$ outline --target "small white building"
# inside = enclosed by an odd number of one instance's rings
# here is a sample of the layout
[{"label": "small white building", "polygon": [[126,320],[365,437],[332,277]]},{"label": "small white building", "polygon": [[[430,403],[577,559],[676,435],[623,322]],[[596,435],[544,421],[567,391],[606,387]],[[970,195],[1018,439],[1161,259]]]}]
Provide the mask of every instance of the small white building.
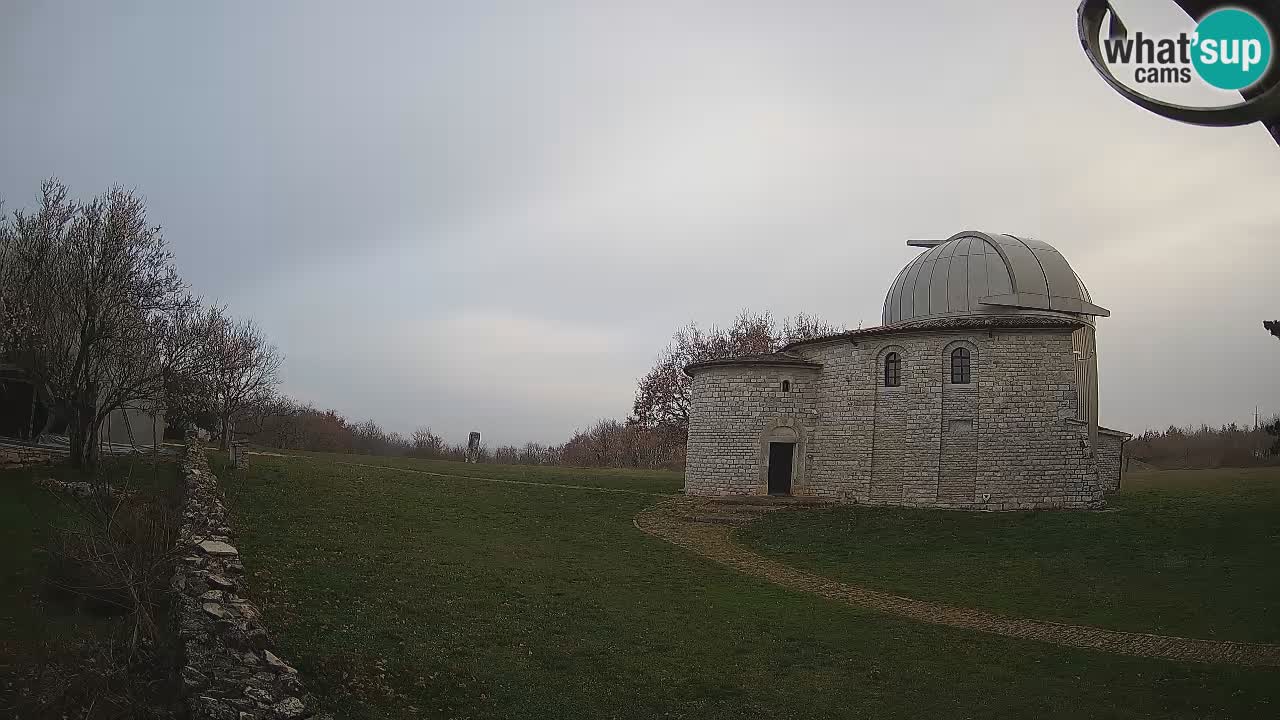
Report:
[{"label": "small white building", "polygon": [[[46,386],[23,368],[9,363],[0,363],[0,436],[23,441],[35,441],[47,433],[64,434],[68,420],[65,413],[59,414],[51,392]],[[166,426],[164,408],[151,403],[135,402],[108,414],[99,427],[99,443],[120,448],[150,449],[162,445]]]},{"label": "small white building", "polygon": [[118,447],[128,446],[139,449],[151,449],[163,444],[166,425],[164,409],[158,408],[151,408],[138,405],[131,405],[111,412],[103,421],[99,431],[99,442]]}]

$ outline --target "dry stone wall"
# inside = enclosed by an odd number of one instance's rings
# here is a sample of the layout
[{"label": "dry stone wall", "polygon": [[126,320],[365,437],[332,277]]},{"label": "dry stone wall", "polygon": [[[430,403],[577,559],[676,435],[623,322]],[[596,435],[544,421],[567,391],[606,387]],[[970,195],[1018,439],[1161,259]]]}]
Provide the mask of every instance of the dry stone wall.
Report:
[{"label": "dry stone wall", "polygon": [[[1077,414],[1076,369],[1069,328],[1046,330],[910,330],[794,347],[790,352],[822,366],[820,370],[799,371],[746,364],[707,367],[694,371],[685,492],[696,495],[763,494],[762,435],[782,417],[800,418],[807,445],[803,473],[795,479],[793,493],[861,503],[991,510],[1098,507],[1104,498],[1096,461],[1087,445],[1087,428],[1073,421]],[[962,346],[970,350],[972,383],[951,384],[950,351]],[[900,387],[883,387],[884,357],[891,351],[900,355]],[[777,390],[781,379],[792,377],[794,392],[784,399]]]},{"label": "dry stone wall", "polygon": [[0,447],[0,469],[11,469],[51,463],[55,458],[54,453],[50,450],[32,447],[10,446]]},{"label": "dry stone wall", "polygon": [[277,655],[256,607],[247,597],[244,567],[236,548],[222,496],[198,439],[189,438],[182,465],[186,493],[179,535],[180,560],[171,584],[176,596],[175,619],[185,655],[181,675],[191,720],[298,720],[315,717],[315,702],[306,692],[297,671]]}]

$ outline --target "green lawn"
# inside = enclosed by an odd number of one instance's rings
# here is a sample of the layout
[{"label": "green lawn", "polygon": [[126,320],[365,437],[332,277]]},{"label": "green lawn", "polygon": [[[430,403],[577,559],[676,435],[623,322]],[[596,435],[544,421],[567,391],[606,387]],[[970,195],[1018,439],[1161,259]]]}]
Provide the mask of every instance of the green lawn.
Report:
[{"label": "green lawn", "polygon": [[[738,574],[642,533],[631,524],[634,514],[657,499],[646,495],[467,480],[398,470],[340,465],[326,457],[276,458],[257,456],[248,472],[219,468],[240,533],[238,541],[267,621],[289,658],[299,665],[314,690],[340,717],[789,718],[852,717],[1179,717],[1196,718],[1273,716],[1280,701],[1280,672],[1123,658],[913,623],[792,592]],[[500,467],[333,456],[345,462],[397,465],[450,475],[488,476],[525,482],[674,491],[679,479],[671,474]]]},{"label": "green lawn", "polygon": [[680,492],[683,486],[683,472],[605,468],[592,469],[514,465],[472,464],[438,460],[327,453],[307,453],[290,451],[294,456],[322,462],[350,465],[375,465],[450,476],[455,479],[469,476],[546,484],[583,485],[602,488],[626,489],[639,492],[672,494]]},{"label": "green lawn", "polygon": [[830,577],[919,598],[989,609],[1019,616],[1098,625],[1117,629],[1229,640],[1280,641],[1280,467],[1274,469],[1152,472],[1126,477],[1125,490],[1109,501],[1109,511],[1098,513],[1041,512],[980,514],[943,511],[856,507],[817,512],[771,514],[767,520],[738,532],[738,539],[765,554]]},{"label": "green lawn", "polygon": [[[104,640],[121,621],[80,597],[59,589],[50,577],[52,561],[47,548],[54,543],[59,528],[82,528],[85,517],[77,508],[82,501],[36,484],[45,477],[74,482],[87,477],[63,464],[0,471],[0,579],[0,717],[58,717],[64,711],[74,711],[76,717],[114,717],[122,709],[103,699],[93,705],[94,689],[80,671],[96,652],[96,644]],[[155,465],[145,460],[108,460],[103,463],[102,474],[113,486],[134,488],[140,501],[175,504],[176,465],[168,461]]]}]

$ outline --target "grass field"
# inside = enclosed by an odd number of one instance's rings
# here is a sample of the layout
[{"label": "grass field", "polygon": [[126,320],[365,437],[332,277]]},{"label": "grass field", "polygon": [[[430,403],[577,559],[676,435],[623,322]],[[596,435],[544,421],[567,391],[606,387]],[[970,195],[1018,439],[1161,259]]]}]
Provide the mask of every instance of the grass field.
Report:
[{"label": "grass field", "polygon": [[[236,516],[240,547],[270,628],[331,711],[349,718],[474,717],[671,718],[828,717],[1273,717],[1280,706],[1280,671],[1170,663],[1085,652],[920,624],[836,604],[745,577],[639,532],[632,524],[634,514],[680,484],[675,474],[507,467],[336,456],[257,458],[249,471],[219,470]],[[778,538],[800,537],[805,519],[800,514],[777,520]],[[769,552],[803,555],[780,540]],[[578,485],[639,492],[606,492],[553,486]],[[1251,612],[1265,598],[1222,613]],[[977,516],[998,525],[1013,516]],[[805,562],[824,563],[829,558],[816,552]],[[768,532],[751,539],[769,546]]]},{"label": "grass field", "polygon": [[433,474],[457,481],[469,478],[493,479],[551,485],[579,485],[597,488],[618,489],[642,493],[672,494],[679,493],[683,486],[683,472],[605,468],[565,468],[561,467],[475,464],[397,457],[386,457],[321,453],[299,453],[298,456],[350,467],[374,466],[411,470],[418,473]]},{"label": "grass field", "polygon": [[881,508],[843,508],[822,512],[774,513],[765,521],[740,531],[737,538],[763,553],[826,576],[919,598],[988,609],[1019,616],[1097,625],[1117,629],[1239,641],[1280,641],[1280,469],[1151,472],[1128,476],[1124,491],[1110,501],[1108,513],[1016,513],[984,514]]}]

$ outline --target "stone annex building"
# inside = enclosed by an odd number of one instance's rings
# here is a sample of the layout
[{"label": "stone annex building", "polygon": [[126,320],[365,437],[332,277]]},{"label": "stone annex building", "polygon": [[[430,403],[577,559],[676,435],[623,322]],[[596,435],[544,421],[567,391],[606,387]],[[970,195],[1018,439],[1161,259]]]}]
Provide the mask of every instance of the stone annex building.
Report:
[{"label": "stone annex building", "polygon": [[1100,507],[1107,492],[1119,488],[1124,433],[1099,427],[1094,319],[1110,313],[1097,305],[1064,257],[1047,242],[968,230],[943,241],[911,241],[910,245],[929,248],[901,271],[885,297],[882,326],[793,343],[776,353],[695,363],[686,368],[692,382],[685,493],[704,496],[786,494],[868,504],[995,510]]}]

